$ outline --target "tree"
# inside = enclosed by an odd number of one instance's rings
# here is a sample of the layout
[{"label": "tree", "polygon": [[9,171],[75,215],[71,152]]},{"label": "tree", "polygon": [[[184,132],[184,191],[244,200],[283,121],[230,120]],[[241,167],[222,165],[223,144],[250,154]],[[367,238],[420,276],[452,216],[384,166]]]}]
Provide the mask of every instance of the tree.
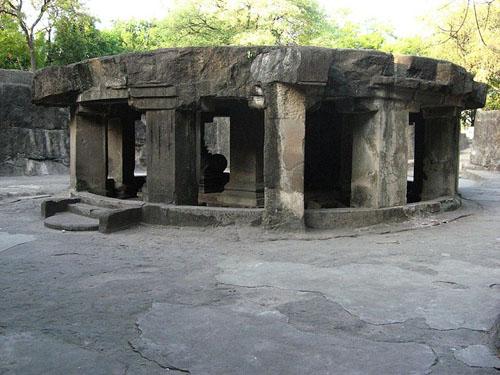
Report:
[{"label": "tree", "polygon": [[111,30],[106,31],[108,35],[116,40],[120,43],[122,49],[126,51],[146,51],[156,49],[162,47],[162,39],[160,36],[161,32],[156,21],[136,20],[126,22],[124,21],[119,21],[115,22]]},{"label": "tree", "polygon": [[393,53],[397,54],[419,56],[425,56],[429,55],[429,47],[430,43],[428,39],[417,36],[412,37],[396,38],[391,41],[386,40],[382,46],[382,50]]},{"label": "tree", "polygon": [[[32,9],[28,9],[29,7],[21,0],[0,0],[0,14],[6,15],[12,17],[17,22],[23,33],[29,52],[31,70],[35,71],[37,67],[36,52],[36,34],[39,30],[38,27],[50,8],[55,5],[55,0],[33,0],[29,3]],[[29,17],[28,12],[33,13],[34,17]]]},{"label": "tree", "polygon": [[429,53],[433,57],[449,60],[462,66],[475,74],[475,79],[490,84],[490,88],[486,109],[500,109],[500,4],[492,0],[485,0],[481,2],[477,0],[469,0],[464,4],[451,3],[442,17],[438,21],[437,30],[433,38]]},{"label": "tree", "polygon": [[80,12],[69,14],[61,14],[52,21],[50,34],[50,38],[48,43],[47,62],[50,65],[64,65],[95,57],[107,55],[111,55],[123,52],[122,41],[113,33],[99,31],[96,27],[96,19],[88,14]]},{"label": "tree", "polygon": [[319,34],[324,26],[325,17],[316,0],[191,0],[189,2],[173,10],[157,27],[159,37],[156,41],[163,46],[202,46],[225,45],[260,45],[264,44],[279,45],[309,44],[311,40]]},{"label": "tree", "polygon": [[24,37],[17,24],[11,17],[4,16],[0,16],[0,68],[5,69],[25,69],[29,67],[29,52]]},{"label": "tree", "polygon": [[390,36],[391,30],[379,24],[371,22],[367,22],[362,29],[360,25],[349,22],[345,22],[335,19],[329,19],[319,36],[315,38],[310,43],[314,45],[331,48],[377,49],[382,49],[385,44],[388,37]]}]

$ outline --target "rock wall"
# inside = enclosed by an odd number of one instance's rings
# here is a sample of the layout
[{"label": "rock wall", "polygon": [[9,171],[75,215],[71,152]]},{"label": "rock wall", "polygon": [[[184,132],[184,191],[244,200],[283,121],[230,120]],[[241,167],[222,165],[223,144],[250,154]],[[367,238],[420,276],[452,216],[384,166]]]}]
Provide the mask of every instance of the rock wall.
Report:
[{"label": "rock wall", "polygon": [[146,161],[147,158],[145,145],[146,141],[146,120],[144,114],[139,121],[138,119],[135,123],[135,175],[146,175],[147,168]]},{"label": "rock wall", "polygon": [[0,70],[0,176],[15,175],[42,175],[67,173],[69,162],[69,140],[68,131],[69,113],[67,109],[38,107],[32,104],[32,85],[33,73],[11,70]]},{"label": "rock wall", "polygon": [[500,171],[500,110],[494,111],[478,111],[474,127],[474,136],[471,157],[471,163],[492,170]]},{"label": "rock wall", "polygon": [[205,128],[204,139],[207,150],[212,154],[220,154],[224,155],[229,163],[230,161],[230,117],[215,117],[212,123],[205,124]]}]

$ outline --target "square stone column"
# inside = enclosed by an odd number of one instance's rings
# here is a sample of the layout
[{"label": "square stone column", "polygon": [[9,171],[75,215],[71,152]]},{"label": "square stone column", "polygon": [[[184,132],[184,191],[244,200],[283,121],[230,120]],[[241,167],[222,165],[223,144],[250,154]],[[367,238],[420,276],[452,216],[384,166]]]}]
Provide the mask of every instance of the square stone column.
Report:
[{"label": "square stone column", "polygon": [[230,112],[230,179],[222,194],[221,199],[224,205],[239,207],[262,207],[264,202],[263,169],[264,127],[264,112],[261,110],[241,108]]},{"label": "square stone column", "polygon": [[114,179],[115,183],[115,188],[119,188],[132,185],[134,182],[135,156],[135,117],[115,117],[108,120],[108,176]]},{"label": "square stone column", "polygon": [[88,191],[95,194],[103,195],[107,195],[107,121],[105,116],[99,113],[86,109],[79,108],[78,110],[72,110],[70,125],[70,179],[71,187],[78,191]]},{"label": "square stone column", "polygon": [[276,83],[269,86],[266,90],[265,131],[264,144],[264,172],[265,202],[264,225],[272,228],[293,229],[300,229],[304,227],[304,157],[306,102],[304,94],[296,87],[280,83]]},{"label": "square stone column", "polygon": [[448,107],[444,108],[435,108],[423,110],[424,129],[423,166],[422,192],[421,196],[422,200],[430,200],[445,196],[453,196],[457,194],[459,173],[459,163],[460,109],[453,107]]},{"label": "square stone column", "polygon": [[196,153],[197,149],[196,118],[195,112],[175,110],[152,110],[146,112],[147,131],[146,136],[147,158],[147,193],[145,197],[147,201],[157,203],[167,203],[179,205],[198,205],[197,158]]},{"label": "square stone column", "polygon": [[352,171],[351,190],[351,207],[377,208],[397,206],[406,204],[407,183],[407,141],[406,132],[409,120],[409,112],[399,103],[387,100],[375,99],[367,105],[372,111],[365,113],[360,113],[349,116],[353,131]]}]

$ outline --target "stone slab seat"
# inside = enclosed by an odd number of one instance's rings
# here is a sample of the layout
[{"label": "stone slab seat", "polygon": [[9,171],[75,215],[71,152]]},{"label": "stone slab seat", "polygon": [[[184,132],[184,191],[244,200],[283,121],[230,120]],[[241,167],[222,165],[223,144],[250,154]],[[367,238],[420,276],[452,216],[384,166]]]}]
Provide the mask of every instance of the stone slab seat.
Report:
[{"label": "stone slab seat", "polygon": [[99,230],[99,220],[97,219],[79,215],[69,212],[61,212],[49,217],[44,220],[44,225],[49,228],[58,230],[73,231],[95,231]]},{"label": "stone slab seat", "polygon": [[133,204],[125,203],[112,199],[91,199],[92,195],[83,193],[81,197],[63,198],[50,199],[42,203],[41,211],[45,226],[53,229],[73,231],[83,231],[98,230],[102,233],[110,233],[129,228],[141,222],[142,218],[142,210],[140,204]]},{"label": "stone slab seat", "polygon": [[88,217],[98,219],[102,216],[112,210],[111,209],[105,208],[84,203],[74,203],[67,206],[69,212],[79,215]]}]

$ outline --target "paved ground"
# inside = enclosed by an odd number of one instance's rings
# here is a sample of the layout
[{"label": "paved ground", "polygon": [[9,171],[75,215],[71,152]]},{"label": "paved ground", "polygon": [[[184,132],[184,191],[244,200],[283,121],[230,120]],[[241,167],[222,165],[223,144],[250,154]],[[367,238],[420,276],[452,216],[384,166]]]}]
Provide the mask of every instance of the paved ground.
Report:
[{"label": "paved ground", "polygon": [[24,197],[35,197],[41,199],[64,190],[67,189],[69,182],[69,175],[57,175],[55,176],[21,177],[0,177],[0,203],[7,201],[12,202],[13,200],[24,199]]},{"label": "paved ground", "polygon": [[[478,181],[462,180],[465,208],[448,214],[424,218],[393,226],[385,225],[350,232],[324,231],[290,236],[237,227],[204,229],[143,226],[111,235],[66,233],[45,229],[39,217],[40,196],[61,189],[67,180],[24,179],[21,183],[0,179],[0,370],[1,374],[223,374],[495,374],[500,362],[495,354],[493,326],[500,313],[500,174],[473,172],[481,177]],[[28,194],[11,194],[11,185],[40,186]]]}]

